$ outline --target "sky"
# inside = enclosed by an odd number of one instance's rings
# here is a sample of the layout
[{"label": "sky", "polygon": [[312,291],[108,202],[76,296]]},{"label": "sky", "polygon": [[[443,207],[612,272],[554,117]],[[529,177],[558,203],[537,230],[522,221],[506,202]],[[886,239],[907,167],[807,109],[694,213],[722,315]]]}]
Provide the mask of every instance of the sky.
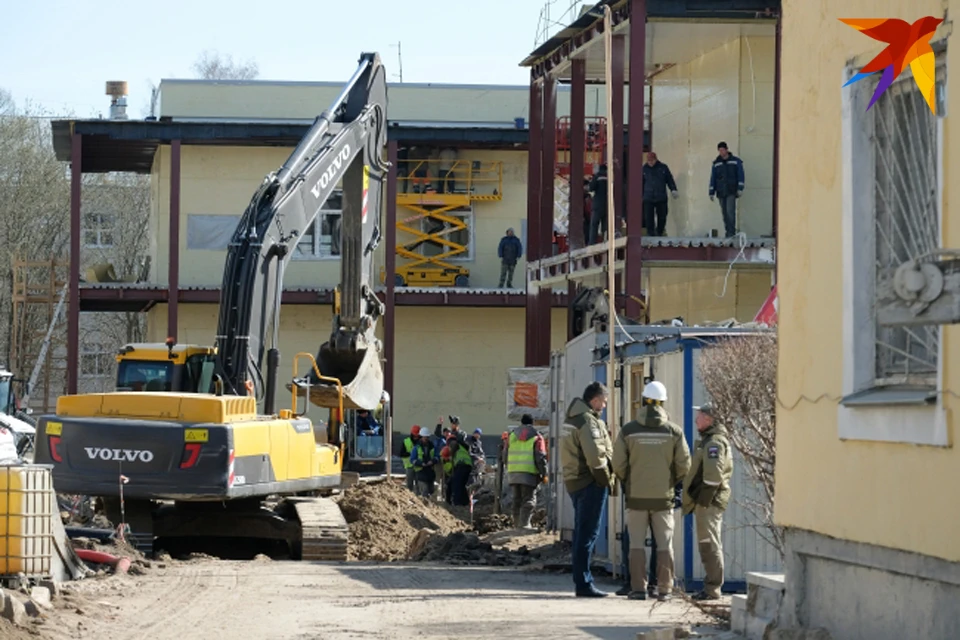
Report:
[{"label": "sky", "polygon": [[[388,0],[285,0],[281,3],[246,0],[167,0],[162,3],[133,0],[121,3],[108,0],[35,0],[8,3],[0,29],[0,87],[10,91],[19,107],[29,104],[55,116],[95,117],[108,115],[107,79],[128,81],[128,116],[139,119],[148,113],[151,82],[158,85],[161,79],[195,77],[191,66],[205,49],[232,56],[235,61],[255,60],[262,80],[346,81],[355,69],[361,52],[378,51],[387,69],[388,81],[399,82],[398,41],[400,45],[404,82],[527,84],[530,73],[518,64],[534,48],[541,11],[548,0],[451,0],[441,3]],[[555,20],[571,6],[570,0],[553,0],[551,11]]]}]

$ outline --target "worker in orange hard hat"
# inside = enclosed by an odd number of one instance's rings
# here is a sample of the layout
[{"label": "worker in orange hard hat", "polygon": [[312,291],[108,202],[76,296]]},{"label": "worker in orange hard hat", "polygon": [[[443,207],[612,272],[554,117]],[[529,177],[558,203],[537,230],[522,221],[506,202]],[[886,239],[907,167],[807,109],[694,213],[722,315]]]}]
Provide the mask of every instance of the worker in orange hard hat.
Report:
[{"label": "worker in orange hard hat", "polygon": [[402,461],[405,473],[405,483],[407,488],[411,491],[415,491],[415,478],[416,474],[412,463],[410,459],[414,446],[419,439],[421,429],[419,425],[411,426],[410,435],[402,440],[396,447],[396,455],[400,457]]}]

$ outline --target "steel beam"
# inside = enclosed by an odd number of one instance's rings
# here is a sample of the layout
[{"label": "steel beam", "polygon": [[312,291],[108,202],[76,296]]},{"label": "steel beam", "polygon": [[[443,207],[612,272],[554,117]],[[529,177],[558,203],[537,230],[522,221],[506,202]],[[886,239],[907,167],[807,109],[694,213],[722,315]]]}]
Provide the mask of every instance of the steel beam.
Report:
[{"label": "steel beam", "polygon": [[70,212],[70,270],[69,279],[70,301],[68,309],[67,338],[67,394],[78,394],[79,357],[79,317],[81,302],[79,285],[80,275],[81,225],[82,146],[82,134],[73,133],[71,144],[71,189]]},{"label": "steel beam", "polygon": [[[540,203],[540,218],[537,232],[539,245],[538,258],[542,259],[553,256],[554,193],[556,172],[556,160],[557,84],[556,79],[547,77],[543,82],[542,144],[541,161],[542,187]],[[548,366],[550,357],[551,319],[550,290],[538,289],[536,302],[538,322],[533,366]]]},{"label": "steel beam", "polygon": [[[608,168],[614,183],[614,201],[608,204],[614,209],[616,223],[619,227],[625,212],[625,204],[623,195],[626,191],[624,166],[624,89],[626,57],[626,39],[624,35],[614,35],[611,42],[612,54],[611,66],[612,76],[610,84],[612,109],[611,117],[613,126],[613,166]],[[615,229],[609,229],[610,236],[615,237]],[[643,127],[641,118],[641,132]]]},{"label": "steel beam", "polygon": [[385,310],[384,325],[385,387],[392,400],[394,396],[395,354],[395,333],[396,323],[395,286],[397,230],[396,226],[397,212],[398,142],[391,139],[388,143],[388,157],[389,167],[387,179],[386,228],[384,232],[386,239],[385,254]]},{"label": "steel beam", "polygon": [[573,63],[573,81],[571,86],[570,123],[571,150],[569,155],[570,165],[570,200],[568,206],[568,234],[571,249],[578,249],[584,247],[587,239],[584,235],[583,225],[584,205],[584,188],[583,184],[585,159],[585,94],[586,60],[577,58]]},{"label": "steel beam", "polygon": [[[777,21],[775,35],[775,67],[774,90],[774,106],[773,161],[772,210],[773,214],[772,227],[772,233],[774,240],[778,238],[779,187],[780,159],[780,105],[781,83],[782,40],[782,15]],[[774,279],[775,283],[779,281],[775,274]]]},{"label": "steel beam", "polygon": [[[645,25],[647,0],[631,0],[631,24],[636,26],[630,30],[630,59],[629,130],[629,177],[628,204],[626,213],[627,223],[627,239],[625,272],[626,316],[638,320],[642,314],[642,306],[637,300],[641,299],[642,281],[643,192],[644,136],[645,69],[646,35]],[[642,123],[638,128],[635,123]]]},{"label": "steel beam", "polygon": [[[528,153],[527,226],[527,242],[526,253],[528,262],[540,258],[539,235],[540,206],[542,182],[541,167],[542,124],[543,102],[542,94],[543,90],[542,83],[531,79],[529,98],[529,115],[530,119]],[[539,327],[537,298],[538,290],[527,283],[526,288],[525,340],[525,366],[532,366],[536,358],[536,337]]]},{"label": "steel beam", "polygon": [[169,213],[168,293],[168,323],[167,336],[176,340],[178,333],[178,309],[180,238],[180,203],[181,181],[181,140],[173,140],[171,144],[170,175],[169,194],[170,194]]},{"label": "steel beam", "polygon": [[[395,306],[417,306],[475,308],[515,308],[524,306],[526,295],[520,292],[451,290],[438,288],[430,290],[425,289],[407,290],[398,287],[395,291]],[[160,285],[147,288],[141,287],[126,287],[121,286],[82,286],[79,290],[81,311],[86,312],[145,312],[157,304],[167,303],[168,290]],[[283,305],[330,305],[333,299],[333,290],[326,288],[288,290],[283,291],[281,301]],[[219,288],[179,289],[179,304],[218,304],[220,300]],[[564,308],[567,300],[566,294],[555,293],[551,295],[552,308]],[[386,305],[386,291],[378,291],[377,295]]]}]

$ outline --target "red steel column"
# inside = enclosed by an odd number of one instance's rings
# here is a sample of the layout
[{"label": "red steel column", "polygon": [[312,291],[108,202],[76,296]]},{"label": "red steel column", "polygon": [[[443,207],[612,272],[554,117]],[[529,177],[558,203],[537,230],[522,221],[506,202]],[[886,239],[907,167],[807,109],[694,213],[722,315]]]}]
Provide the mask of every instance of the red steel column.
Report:
[{"label": "red steel column", "polygon": [[[622,35],[614,35],[612,39],[612,70],[611,87],[612,113],[607,115],[613,120],[613,144],[614,166],[607,169],[614,180],[614,202],[609,204],[614,205],[618,225],[625,212],[623,193],[625,193],[625,175],[623,170],[624,154],[624,90],[626,51],[626,38]],[[610,238],[615,238],[615,230],[610,229]]]},{"label": "red steel column", "polygon": [[583,236],[583,227],[582,223],[584,198],[584,190],[583,185],[585,158],[585,101],[586,59],[573,59],[572,66],[570,116],[570,134],[571,140],[570,163],[570,200],[568,208],[569,235],[571,248],[577,249],[585,246],[586,240]]},{"label": "red steel column", "polygon": [[[556,169],[556,128],[557,82],[554,77],[548,76],[544,79],[543,97],[541,174],[542,180],[540,206],[540,216],[538,228],[539,257],[544,258],[552,256],[553,240],[554,196]],[[537,296],[538,337],[533,366],[549,366],[551,341],[552,287],[540,289]]]},{"label": "red steel column", "polygon": [[178,330],[178,318],[180,235],[180,201],[181,179],[181,140],[172,140],[171,145],[170,176],[169,242],[168,275],[168,337],[177,340]]},{"label": "red steel column", "polygon": [[[585,159],[585,107],[586,59],[573,59],[572,64],[570,119],[571,123],[570,182],[570,195],[568,223],[568,234],[571,249],[578,249],[585,246],[588,238],[584,237],[583,223],[584,207],[584,188],[583,184]],[[573,327],[569,317],[571,307],[578,290],[578,284],[571,279],[568,283],[568,297],[567,314],[568,340],[573,338]]]},{"label": "red steel column", "polygon": [[385,254],[385,283],[386,287],[384,329],[385,371],[385,387],[391,397],[391,406],[394,406],[395,346],[396,307],[395,302],[396,241],[397,197],[398,156],[398,144],[396,140],[388,140],[388,160],[390,164],[388,172],[386,196],[387,200],[386,227],[384,232],[386,239]]},{"label": "red steel column", "polygon": [[642,298],[642,264],[643,206],[642,199],[643,189],[644,139],[645,63],[646,39],[645,34],[646,12],[646,0],[631,0],[629,86],[629,144],[628,181],[630,186],[626,211],[627,225],[627,240],[625,268],[626,314],[630,318],[641,319],[641,304],[636,300]]},{"label": "red steel column", "polygon": [[68,311],[67,334],[67,394],[78,394],[79,356],[79,323],[80,301],[79,282],[80,276],[81,223],[82,134],[73,133],[71,144],[71,189],[70,212],[70,261],[69,288],[70,294]]},{"label": "red steel column", "polygon": [[[531,76],[530,93],[528,158],[527,233],[525,252],[529,262],[540,258],[539,232],[541,177],[542,111],[542,84]],[[531,286],[524,273],[524,281],[526,285],[525,338],[525,367],[535,366],[537,337],[539,331],[537,293]]]}]

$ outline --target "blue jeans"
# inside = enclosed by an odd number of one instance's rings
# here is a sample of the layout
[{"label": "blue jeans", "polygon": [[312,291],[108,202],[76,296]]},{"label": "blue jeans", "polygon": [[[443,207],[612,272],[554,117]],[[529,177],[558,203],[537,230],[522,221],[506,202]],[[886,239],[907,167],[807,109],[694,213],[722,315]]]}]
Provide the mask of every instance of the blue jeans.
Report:
[{"label": "blue jeans", "polygon": [[574,508],[574,527],[572,545],[572,566],[573,578],[577,591],[589,590],[594,582],[590,567],[593,551],[600,532],[602,515],[608,492],[608,488],[592,484],[587,487],[578,491],[570,493]]}]

